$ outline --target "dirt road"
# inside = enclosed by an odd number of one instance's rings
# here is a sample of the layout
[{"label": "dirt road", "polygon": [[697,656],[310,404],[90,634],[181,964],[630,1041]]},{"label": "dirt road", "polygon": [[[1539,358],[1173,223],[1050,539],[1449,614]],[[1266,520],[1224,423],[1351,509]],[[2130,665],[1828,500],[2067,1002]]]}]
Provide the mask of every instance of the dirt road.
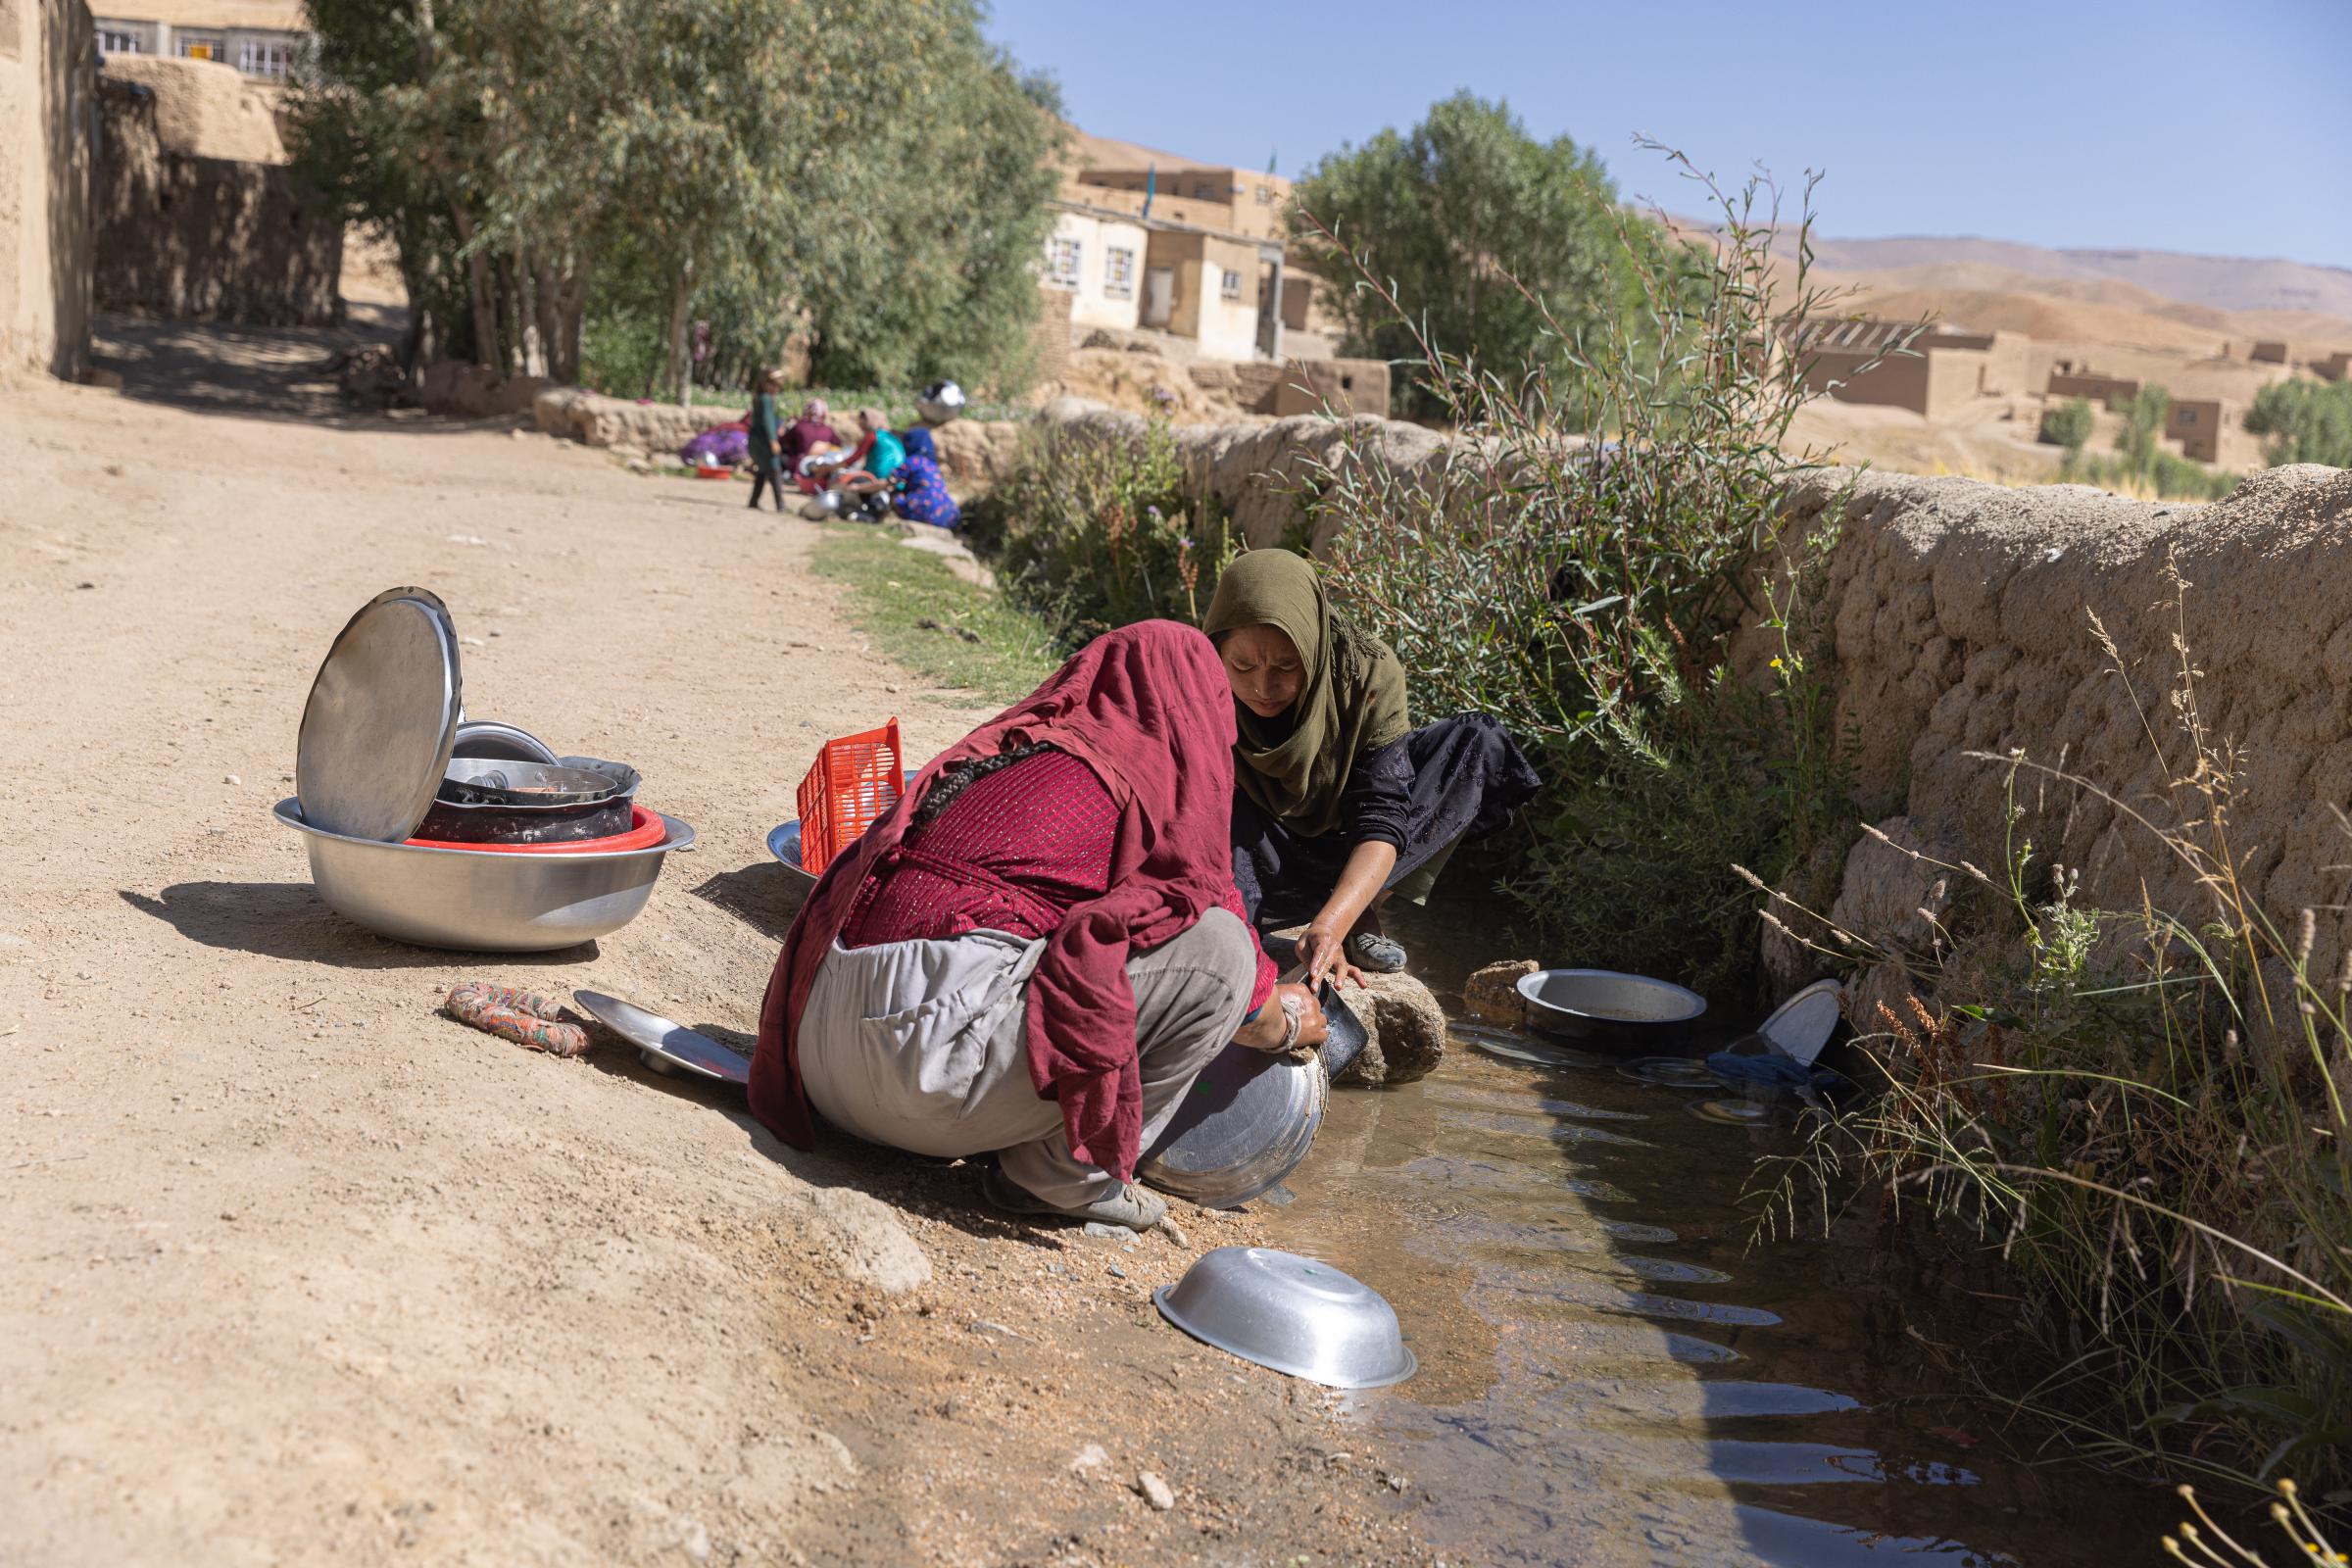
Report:
[{"label": "dirt road", "polygon": [[[301,369],[321,352],[311,336],[114,324],[103,345],[126,391],[48,386],[0,395],[0,768],[11,808],[0,897],[0,1563],[1416,1562],[1408,1501],[1320,1394],[1200,1348],[1157,1322],[1147,1293],[1250,1222],[1184,1211],[1188,1249],[1006,1225],[976,1205],[969,1178],[837,1145],[808,1157],[778,1148],[724,1091],[655,1078],[612,1046],[579,1062],[528,1054],[437,1015],[440,995],[463,977],[611,990],[742,1039],[793,906],[763,847],[817,741],[900,712],[921,754],[955,739],[976,713],[865,652],[834,589],[805,576],[809,527],[744,511],[742,486],[631,477],[601,455],[499,428],[344,416]],[[314,897],[300,845],[268,814],[290,792],[295,725],[316,663],[343,619],[379,589],[416,582],[444,595],[463,634],[466,709],[643,768],[646,802],[698,826],[699,849],[672,859],[645,916],[595,946],[539,958],[465,958],[398,947],[349,927]],[[1176,1506],[1156,1511],[1135,1490],[1144,1469],[1170,1480]]]}]

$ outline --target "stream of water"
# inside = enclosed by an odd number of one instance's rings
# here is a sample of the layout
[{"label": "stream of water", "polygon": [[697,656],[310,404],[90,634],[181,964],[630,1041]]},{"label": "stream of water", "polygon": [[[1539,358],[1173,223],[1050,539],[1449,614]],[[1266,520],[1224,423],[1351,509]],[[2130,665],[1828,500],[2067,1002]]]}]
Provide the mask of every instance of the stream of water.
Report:
[{"label": "stream of water", "polygon": [[[2160,1496],[2079,1467],[2028,1463],[1908,1336],[1894,1289],[1849,1245],[1749,1242],[1750,1217],[1736,1204],[1765,1132],[1702,1119],[1707,1094],[1636,1082],[1611,1062],[1495,1035],[1461,1026],[1455,1049],[1433,1077],[1401,1089],[1336,1094],[1312,1156],[1291,1181],[1292,1201],[1271,1213],[1272,1245],[1323,1257],[1380,1290],[1397,1310],[1421,1369],[1408,1383],[1348,1397],[1407,1478],[1423,1527],[1449,1561],[1503,1564],[1769,1564],[1799,1568],[1893,1562],[2064,1568],[2159,1561]],[[1397,924],[1419,973],[1450,1004],[1469,968],[1487,959],[1428,918]]]}]

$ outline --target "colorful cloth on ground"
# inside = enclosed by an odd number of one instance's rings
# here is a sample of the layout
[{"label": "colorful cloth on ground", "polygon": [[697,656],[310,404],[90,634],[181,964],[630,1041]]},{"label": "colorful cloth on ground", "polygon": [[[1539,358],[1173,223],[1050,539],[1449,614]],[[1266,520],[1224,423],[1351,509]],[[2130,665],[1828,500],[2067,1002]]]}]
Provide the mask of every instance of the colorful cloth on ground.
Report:
[{"label": "colorful cloth on ground", "polygon": [[[1073,907],[1107,893],[1119,816],[1113,797],[1086,763],[1066,754],[1047,751],[972,781],[933,821],[882,858],[852,905],[839,940],[851,950],[901,941],[953,940],[986,929],[1034,941],[1052,935]],[[1272,991],[1278,971],[1260,949],[1250,1007],[1254,1011]],[[1228,885],[1218,903],[1246,922],[1246,907],[1240,890]]]},{"label": "colorful cloth on ground", "polygon": [[1223,571],[1202,627],[1213,638],[1246,626],[1271,625],[1285,632],[1297,647],[1303,668],[1303,681],[1288,714],[1269,722],[1234,700],[1238,727],[1237,760],[1240,789],[1264,812],[1298,835],[1321,836],[1339,824],[1347,781],[1361,759],[1402,738],[1410,730],[1403,667],[1390,648],[1331,609],[1320,576],[1305,559],[1286,550],[1257,550],[1240,556]]},{"label": "colorful cloth on ground", "polygon": [[909,454],[894,475],[895,493],[892,500],[901,518],[952,529],[960,524],[960,510],[949,492],[942,474],[935,461]]},{"label": "colorful cloth on ground", "polygon": [[1026,1046],[1034,1088],[1058,1102],[1072,1154],[1128,1181],[1133,1177],[1144,1120],[1134,1001],[1125,966],[1132,953],[1156,948],[1222,904],[1231,885],[1230,831],[1234,730],[1232,695],[1213,647],[1198,631],[1172,622],[1148,621],[1102,634],[1028,697],[927,763],[894,808],[828,866],[786,937],[766,992],[751,1072],[750,1103],[756,1117],[791,1145],[810,1148],[814,1126],[795,1063],[796,1033],[814,979],[874,865],[903,843],[923,798],[949,767],[1025,746],[1049,745],[1084,761],[1110,794],[1119,813],[1104,894],[1069,907],[1045,949],[1026,993]]}]

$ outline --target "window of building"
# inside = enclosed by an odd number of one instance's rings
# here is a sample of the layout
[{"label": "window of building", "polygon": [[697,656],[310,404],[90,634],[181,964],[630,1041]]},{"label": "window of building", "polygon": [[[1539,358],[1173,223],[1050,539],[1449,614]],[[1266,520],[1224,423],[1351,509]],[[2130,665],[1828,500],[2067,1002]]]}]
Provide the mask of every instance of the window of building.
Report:
[{"label": "window of building", "polygon": [[1272,187],[1264,184],[1260,184],[1254,187],[1255,200],[1259,206],[1270,206],[1274,204],[1276,198]]},{"label": "window of building", "polygon": [[1053,286],[1074,289],[1078,286],[1083,244],[1077,239],[1059,236],[1051,238],[1049,252],[1050,264],[1048,280]]},{"label": "window of building", "polygon": [[1222,299],[1229,302],[1241,300],[1243,287],[1243,275],[1239,270],[1225,270],[1222,274],[1220,294]]},{"label": "window of building", "polygon": [[1106,247],[1104,276],[1104,293],[1109,299],[1131,299],[1134,295],[1136,253],[1131,247]]},{"label": "window of building", "polygon": [[1204,181],[1196,181],[1193,187],[1193,195],[1195,199],[1207,200],[1214,200],[1216,196],[1216,189],[1212,183]]},{"label": "window of building", "polygon": [[102,55],[123,54],[134,55],[141,52],[142,42],[140,35],[134,32],[113,28],[100,28],[97,34],[98,46]]},{"label": "window of building", "polygon": [[246,74],[271,77],[282,77],[289,74],[294,64],[295,46],[290,42],[247,39],[242,45],[240,67]]},{"label": "window of building", "polygon": [[2182,426],[2193,426],[2197,421],[2197,410],[2184,407],[2178,410],[2179,421]]},{"label": "window of building", "polygon": [[225,54],[224,42],[220,37],[183,34],[176,38],[178,53],[183,58],[207,61],[221,61]]}]

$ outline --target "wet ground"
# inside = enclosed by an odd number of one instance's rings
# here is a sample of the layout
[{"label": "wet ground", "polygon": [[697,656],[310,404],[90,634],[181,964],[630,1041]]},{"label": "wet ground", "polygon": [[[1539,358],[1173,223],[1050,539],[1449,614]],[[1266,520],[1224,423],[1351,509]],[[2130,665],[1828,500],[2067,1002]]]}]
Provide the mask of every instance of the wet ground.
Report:
[{"label": "wet ground", "polygon": [[[1721,1095],[1636,1082],[1615,1062],[1463,1024],[1457,1051],[1432,1079],[1396,1091],[1341,1093],[1273,1227],[1272,1245],[1319,1255],[1382,1290],[1399,1314],[1422,1370],[1399,1387],[1353,1396],[1354,1415],[1408,1473],[1421,1527],[1435,1547],[1477,1563],[1994,1564],[2059,1568],[2157,1560],[2167,1498],[2075,1466],[2035,1463],[2025,1450],[2036,1436],[1963,1396],[1915,1334],[1939,1303],[1909,1301],[1862,1249],[1842,1243],[1752,1242],[1750,1212],[1737,1202],[1770,1130],[1704,1120],[1700,1108]],[[1448,953],[1440,920],[1401,929],[1417,969],[1451,1004],[1467,969],[1501,953]]]}]

